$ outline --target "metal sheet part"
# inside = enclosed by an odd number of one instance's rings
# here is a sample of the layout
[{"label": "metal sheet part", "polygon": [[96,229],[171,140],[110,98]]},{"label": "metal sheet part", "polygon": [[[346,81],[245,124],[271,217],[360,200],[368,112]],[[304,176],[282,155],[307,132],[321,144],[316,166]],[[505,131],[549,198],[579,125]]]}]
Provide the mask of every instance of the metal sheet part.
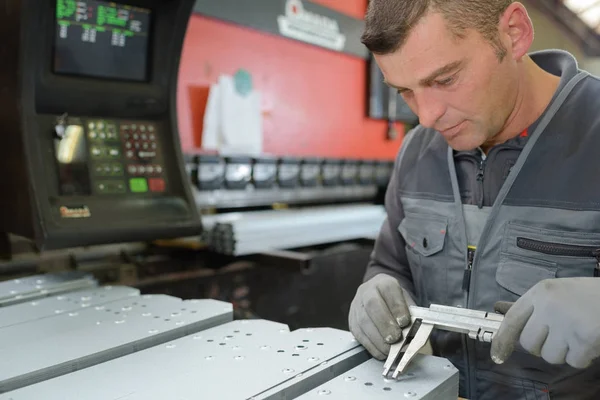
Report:
[{"label": "metal sheet part", "polygon": [[[233,309],[231,304],[213,300],[184,300],[164,295],[146,295],[119,300],[106,304],[69,312],[0,329],[0,393],[12,390],[39,382],[161,344],[233,320]],[[127,376],[124,370],[122,375],[109,373],[112,380],[117,376]],[[165,372],[165,365],[159,365],[161,372]],[[49,398],[44,394],[36,398]]]},{"label": "metal sheet part", "polygon": [[369,359],[370,355],[362,347],[358,347],[341,354],[320,364],[316,367],[311,369],[308,373],[301,373],[277,386],[258,395],[252,397],[253,400],[284,400],[293,399],[322,384],[344,373],[363,362]]},{"label": "metal sheet part", "polygon": [[22,323],[56,315],[75,311],[92,306],[109,303],[121,299],[140,295],[140,291],[134,288],[118,286],[104,286],[98,288],[82,290],[67,293],[23,303],[13,305],[9,307],[0,308],[0,329],[10,326]]},{"label": "metal sheet part", "polygon": [[454,400],[458,399],[459,375],[458,370],[445,359],[432,356],[419,354],[415,357],[404,375],[398,380],[384,378],[381,374],[383,362],[373,359],[368,361],[299,397],[298,400],[324,399],[331,400],[337,399],[341,400],[364,399],[380,400],[402,399],[406,398],[414,400]]},{"label": "metal sheet part", "polygon": [[97,286],[97,282],[93,276],[87,273],[78,271],[68,271],[62,272],[33,276],[0,282],[0,307],[7,306],[60,293],[65,293],[70,291],[91,288]]},{"label": "metal sheet part", "polygon": [[54,400],[75,399],[98,400],[162,400],[166,399],[191,400],[289,399],[306,392],[368,359],[368,354],[353,338],[351,333],[329,328],[305,329],[290,332],[286,325],[262,320],[242,320],[232,322],[158,346],[63,376],[20,389],[0,396],[1,400]]}]

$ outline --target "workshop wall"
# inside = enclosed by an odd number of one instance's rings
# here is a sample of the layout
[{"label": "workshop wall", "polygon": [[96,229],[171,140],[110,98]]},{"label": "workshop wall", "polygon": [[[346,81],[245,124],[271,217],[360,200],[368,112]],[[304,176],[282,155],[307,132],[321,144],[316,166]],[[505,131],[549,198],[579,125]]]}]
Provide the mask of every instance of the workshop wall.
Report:
[{"label": "workshop wall", "polygon": [[570,52],[577,60],[580,68],[584,69],[595,75],[600,76],[600,57],[587,57],[577,39],[573,38],[572,34],[568,32],[560,26],[552,19],[539,10],[529,5],[528,1],[523,2],[528,8],[529,14],[533,22],[535,33],[535,38],[532,47],[532,51],[548,49],[561,49]]},{"label": "workshop wall", "polygon": [[534,38],[534,42],[531,49],[533,51],[548,49],[561,49],[569,52],[575,56],[580,63],[584,63],[586,59],[582,48],[563,28],[559,26],[550,18],[539,10],[529,5],[526,0],[524,3],[528,8],[529,15],[532,20],[535,34]]},{"label": "workshop wall", "polygon": [[[401,143],[402,135],[393,141],[386,140],[387,126],[386,121],[376,121],[366,118],[367,96],[367,73],[365,60],[242,27],[194,15],[190,22],[182,56],[178,91],[179,124],[183,150],[198,148],[200,144],[201,124],[208,86],[216,81],[220,74],[232,74],[240,68],[248,70],[253,76],[254,84],[263,95],[264,133],[264,149],[266,153],[278,155],[336,157],[350,157],[376,159],[393,159]],[[363,18],[367,0],[320,0],[316,2],[356,18]],[[397,128],[403,132],[403,126]]]},{"label": "workshop wall", "polygon": [[[400,136],[392,142],[386,138],[387,127],[385,122],[372,120],[366,117],[367,97],[367,74],[364,60],[228,23],[194,15],[190,21],[182,56],[178,90],[179,124],[183,150],[200,148],[203,112],[209,85],[215,82],[220,74],[232,74],[242,67],[251,73],[256,87],[263,94],[264,138],[264,149],[266,153],[278,155],[392,159],[401,145],[403,126],[399,123]],[[536,32],[533,50],[552,48],[564,49],[574,54],[581,64],[586,65],[586,60],[580,47],[552,19],[529,5],[529,10]],[[363,18],[367,0],[314,0],[322,5],[357,18]]]}]

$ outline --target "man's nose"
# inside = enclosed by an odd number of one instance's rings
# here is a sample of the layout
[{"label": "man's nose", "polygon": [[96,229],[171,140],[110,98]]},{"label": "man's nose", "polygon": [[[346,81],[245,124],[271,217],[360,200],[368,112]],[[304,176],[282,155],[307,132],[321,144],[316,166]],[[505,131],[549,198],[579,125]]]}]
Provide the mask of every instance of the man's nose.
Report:
[{"label": "man's nose", "polygon": [[434,96],[429,94],[425,91],[420,93],[415,93],[415,100],[417,108],[416,113],[419,118],[419,123],[426,128],[434,128],[436,124],[444,114],[446,110],[445,104]]}]

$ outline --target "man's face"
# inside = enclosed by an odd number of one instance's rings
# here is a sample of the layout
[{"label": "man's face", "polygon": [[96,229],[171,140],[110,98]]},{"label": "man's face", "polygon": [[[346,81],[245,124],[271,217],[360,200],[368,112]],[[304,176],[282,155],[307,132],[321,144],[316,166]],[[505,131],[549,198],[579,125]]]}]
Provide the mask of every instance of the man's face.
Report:
[{"label": "man's face", "polygon": [[517,71],[514,64],[510,62],[510,54],[501,62],[491,44],[474,30],[467,31],[464,38],[455,38],[449,30],[443,17],[437,13],[429,13],[414,27],[403,46],[396,52],[385,55],[374,55],[388,85],[397,88],[413,112],[418,115],[421,125],[435,129],[441,133],[454,150],[471,150],[488,142],[501,131],[515,104],[517,91]]}]

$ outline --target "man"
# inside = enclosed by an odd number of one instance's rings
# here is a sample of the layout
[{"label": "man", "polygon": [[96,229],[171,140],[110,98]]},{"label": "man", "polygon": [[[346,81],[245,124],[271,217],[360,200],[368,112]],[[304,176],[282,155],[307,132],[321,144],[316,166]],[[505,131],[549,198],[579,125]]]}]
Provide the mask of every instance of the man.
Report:
[{"label": "man", "polygon": [[420,119],[420,125],[405,137],[386,196],[387,219],[380,232],[364,280],[352,304],[349,317],[350,330],[375,358],[384,359],[409,321],[408,303],[427,307],[433,303],[490,311],[514,302],[492,344],[479,343],[459,334],[434,329],[430,342],[435,355],[447,358],[461,371],[460,396],[472,399],[600,399],[600,281],[597,277],[600,265],[600,81],[579,69],[572,55],[558,50],[528,54],[535,33],[524,5],[508,0],[370,0],[362,41],[371,50],[389,86],[396,88]]}]

